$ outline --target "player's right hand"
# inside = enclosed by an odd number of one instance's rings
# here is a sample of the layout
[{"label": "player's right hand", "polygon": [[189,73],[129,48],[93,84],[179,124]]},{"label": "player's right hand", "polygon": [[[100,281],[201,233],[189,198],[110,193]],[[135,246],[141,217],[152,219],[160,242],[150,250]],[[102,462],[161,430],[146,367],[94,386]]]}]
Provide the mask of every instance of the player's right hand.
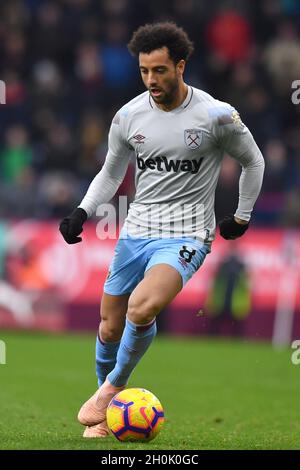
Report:
[{"label": "player's right hand", "polygon": [[82,238],[78,236],[83,230],[83,225],[87,218],[87,213],[81,208],[76,208],[71,214],[63,219],[59,225],[59,229],[63,237],[68,244],[74,244],[82,241]]}]

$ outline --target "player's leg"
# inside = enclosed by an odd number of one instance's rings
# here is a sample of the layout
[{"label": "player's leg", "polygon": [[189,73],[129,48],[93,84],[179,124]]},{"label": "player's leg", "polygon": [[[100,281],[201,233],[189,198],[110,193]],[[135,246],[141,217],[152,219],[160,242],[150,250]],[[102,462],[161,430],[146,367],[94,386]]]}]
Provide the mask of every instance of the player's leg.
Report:
[{"label": "player's leg", "polygon": [[125,386],[131,373],[147,350],[156,334],[156,317],[160,311],[170,303],[182,288],[182,278],[179,272],[173,267],[167,264],[157,264],[147,271],[145,277],[138,285],[130,296],[128,304],[128,309],[125,327],[118,352],[116,366],[108,376],[105,385],[111,384],[117,387]]},{"label": "player's leg", "polygon": [[[125,322],[125,318],[128,306],[128,299],[131,293],[143,277],[144,267],[145,263],[143,246],[145,242],[137,240],[133,241],[126,238],[120,238],[116,246],[115,255],[110,266],[109,274],[104,285],[104,293],[101,305],[101,320],[99,330],[99,337],[96,343],[96,368],[99,386],[101,385],[108,372],[114,368],[120,338],[122,334]],[[102,404],[103,398],[98,389],[91,398],[84,403],[79,412],[78,419],[82,425],[92,426],[103,421],[105,417],[105,411],[107,402],[103,408]],[[122,389],[111,386],[110,389],[106,388],[105,401],[110,400],[117,391]],[[91,437],[89,429],[87,437]]]},{"label": "player's leg", "polygon": [[[110,401],[114,395],[124,388],[131,373],[150,345],[156,333],[155,317],[176,295],[182,289],[182,279],[180,274],[171,266],[162,264],[154,266],[147,272],[144,278],[135,289],[129,298],[126,325],[122,336],[115,367],[98,391],[83,405],[79,413],[78,418],[81,423],[90,426],[97,424],[95,427],[95,435],[99,431],[102,433],[102,427],[106,425],[105,421],[106,417],[106,409]],[[104,432],[98,436],[90,436],[92,430],[88,430],[86,437],[101,437],[105,435]]]},{"label": "player's leg", "polygon": [[[120,296],[103,293],[100,311],[101,318],[96,343],[96,372],[98,379],[98,383],[99,387],[104,382],[107,375],[114,367],[116,362],[117,352],[125,323],[125,318],[128,307],[128,299],[130,294],[118,295]],[[83,404],[79,412],[78,417],[81,424],[91,426],[99,422],[99,405],[101,409],[101,397],[98,397],[99,393],[98,388],[93,396]],[[90,431],[86,430],[84,434],[85,437],[92,437]],[[116,393],[113,387],[111,398]],[[103,416],[100,415],[101,421]]]},{"label": "player's leg", "polygon": [[[147,350],[156,334],[156,324],[155,319],[157,315],[165,306],[169,304],[181,289],[182,285],[182,279],[180,274],[172,267],[166,264],[160,264],[152,267],[146,274],[144,278],[135,289],[129,298],[126,324],[121,341],[117,356],[117,364],[97,393],[97,399],[93,405],[95,410],[94,419],[103,419],[100,423],[86,428],[83,435],[87,438],[101,438],[106,437],[109,433],[105,417],[107,405],[113,396],[124,387],[131,373]],[[117,333],[116,331],[113,339],[117,339]],[[91,414],[89,409],[89,419],[91,419]],[[108,332],[110,329],[107,325]]]},{"label": "player's leg", "polygon": [[103,390],[107,385],[121,386],[126,384],[131,373],[150,345],[156,333],[156,324],[155,319],[158,313],[171,302],[185,284],[200,267],[210,250],[209,246],[192,239],[175,239],[171,240],[162,240],[154,241],[154,250],[147,264],[145,276],[132,293],[129,299],[126,324],[118,351],[116,365],[103,384]]},{"label": "player's leg", "polygon": [[125,324],[125,318],[128,306],[128,301],[130,294],[118,295],[111,295],[104,292],[101,303],[100,312],[100,316],[101,320],[99,325],[99,329],[96,340],[96,372],[99,387],[101,386],[109,372],[114,368],[118,349]]}]

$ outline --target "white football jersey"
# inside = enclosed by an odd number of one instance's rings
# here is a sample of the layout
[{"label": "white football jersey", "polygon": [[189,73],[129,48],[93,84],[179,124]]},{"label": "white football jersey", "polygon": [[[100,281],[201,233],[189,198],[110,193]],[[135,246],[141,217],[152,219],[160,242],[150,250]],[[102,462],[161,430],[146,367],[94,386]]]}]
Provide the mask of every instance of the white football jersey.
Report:
[{"label": "white football jersey", "polygon": [[80,205],[90,216],[96,209],[98,205],[111,199],[124,178],[130,158],[134,158],[136,166],[135,182],[136,190],[135,198],[130,206],[124,227],[131,236],[143,237],[196,237],[202,241],[211,242],[215,234],[214,197],[223,155],[227,153],[241,163],[242,169],[239,186],[239,201],[235,216],[248,221],[262,184],[264,165],[263,157],[250,132],[242,122],[237,111],[228,104],[215,99],[205,92],[189,86],[186,98],[180,106],[169,112],[161,110],[155,103],[148,91],[136,97],[120,109],[114,117],[109,134],[109,147],[105,163],[102,169],[92,182],[85,197]]}]

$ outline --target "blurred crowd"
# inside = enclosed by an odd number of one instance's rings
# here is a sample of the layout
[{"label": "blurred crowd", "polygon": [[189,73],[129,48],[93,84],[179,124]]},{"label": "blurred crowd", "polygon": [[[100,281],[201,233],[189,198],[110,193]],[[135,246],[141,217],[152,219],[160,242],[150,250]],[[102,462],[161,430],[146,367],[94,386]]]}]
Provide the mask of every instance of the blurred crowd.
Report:
[{"label": "blurred crowd", "polygon": [[[107,134],[112,117],[118,108],[144,90],[136,61],[127,51],[127,43],[137,27],[150,21],[173,20],[186,29],[195,46],[195,51],[186,69],[185,81],[236,107],[245,123],[251,130],[266,159],[266,170],[262,194],[257,203],[253,221],[257,225],[296,227],[300,225],[300,106],[292,103],[292,82],[300,79],[300,2],[296,0],[209,0],[150,0],[9,0],[0,4],[0,79],[6,83],[6,105],[0,105],[0,217],[13,219],[22,217],[39,218],[60,218],[72,210],[80,201],[94,175],[101,169],[107,150]],[[231,159],[225,158],[216,195],[217,219],[235,209],[238,193],[239,166]],[[134,168],[132,163],[118,194],[128,194],[131,200],[134,193],[133,177]]]}]

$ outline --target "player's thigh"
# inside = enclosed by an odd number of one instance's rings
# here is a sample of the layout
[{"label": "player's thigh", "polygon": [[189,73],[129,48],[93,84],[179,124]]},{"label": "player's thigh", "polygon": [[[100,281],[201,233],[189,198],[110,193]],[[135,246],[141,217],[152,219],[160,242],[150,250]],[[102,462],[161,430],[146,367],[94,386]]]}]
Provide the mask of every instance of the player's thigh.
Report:
[{"label": "player's thigh", "polygon": [[128,307],[128,302],[130,294],[116,295],[111,295],[103,292],[100,310],[101,321],[100,328],[102,336],[106,335],[110,337],[109,339],[114,339],[112,337],[121,335],[125,324],[125,320]]},{"label": "player's thigh", "polygon": [[182,278],[179,272],[173,267],[167,264],[156,264],[147,271],[143,280],[139,283],[130,296],[128,304],[128,317],[135,323],[144,323],[149,322],[164,308],[169,304],[180,291],[182,288]]}]

